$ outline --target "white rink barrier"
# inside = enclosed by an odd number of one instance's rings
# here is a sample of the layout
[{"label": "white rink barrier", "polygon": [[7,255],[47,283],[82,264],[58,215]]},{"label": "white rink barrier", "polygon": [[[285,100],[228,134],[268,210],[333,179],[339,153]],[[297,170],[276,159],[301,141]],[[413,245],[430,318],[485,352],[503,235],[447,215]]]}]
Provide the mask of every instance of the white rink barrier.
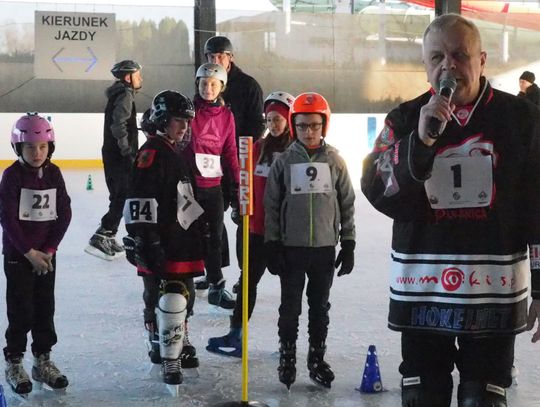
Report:
[{"label": "white rink barrier", "polygon": [[[54,127],[56,139],[56,149],[52,160],[62,167],[69,168],[78,168],[99,167],[101,163],[101,152],[103,128],[103,113],[55,113],[39,112],[50,120]],[[385,114],[332,114],[327,142],[337,148],[347,163],[351,178],[355,188],[359,187],[359,179],[361,175],[362,160],[372,147],[374,140],[382,128]],[[0,150],[0,166],[4,167],[16,159],[9,143],[12,124],[24,113],[0,113],[0,129],[4,141]],[[144,143],[144,135],[140,132],[140,144]]]}]

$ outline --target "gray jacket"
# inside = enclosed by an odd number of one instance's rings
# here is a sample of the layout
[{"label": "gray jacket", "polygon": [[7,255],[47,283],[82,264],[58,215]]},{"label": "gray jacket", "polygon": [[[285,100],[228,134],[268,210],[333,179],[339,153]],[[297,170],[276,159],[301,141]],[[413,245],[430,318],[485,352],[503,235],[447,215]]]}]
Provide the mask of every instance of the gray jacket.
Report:
[{"label": "gray jacket", "polygon": [[[296,141],[272,163],[266,186],[264,199],[265,213],[265,241],[280,241],[286,246],[314,247],[335,246],[339,240],[355,240],[354,205],[355,195],[345,162],[335,148],[323,142],[322,146],[314,155],[310,157],[301,143]],[[331,183],[328,192],[316,193],[293,193],[291,189],[292,171],[293,165],[304,163],[327,163],[330,170]],[[314,177],[313,169],[308,166],[305,171]]]}]

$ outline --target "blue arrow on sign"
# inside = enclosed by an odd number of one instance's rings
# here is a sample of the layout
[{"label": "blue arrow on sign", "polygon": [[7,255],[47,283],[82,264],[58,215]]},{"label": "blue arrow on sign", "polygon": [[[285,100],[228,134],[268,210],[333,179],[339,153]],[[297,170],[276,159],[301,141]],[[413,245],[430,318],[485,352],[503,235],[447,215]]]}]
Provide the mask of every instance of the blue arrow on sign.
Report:
[{"label": "blue arrow on sign", "polygon": [[64,72],[60,65],[57,63],[61,62],[78,63],[82,62],[86,63],[87,62],[91,62],[86,69],[85,72],[91,71],[97,62],[97,58],[90,47],[86,47],[87,50],[91,57],[64,57],[66,56],[61,57],[60,54],[64,51],[65,47],[63,47],[52,57],[52,61],[59,70],[59,71]]}]

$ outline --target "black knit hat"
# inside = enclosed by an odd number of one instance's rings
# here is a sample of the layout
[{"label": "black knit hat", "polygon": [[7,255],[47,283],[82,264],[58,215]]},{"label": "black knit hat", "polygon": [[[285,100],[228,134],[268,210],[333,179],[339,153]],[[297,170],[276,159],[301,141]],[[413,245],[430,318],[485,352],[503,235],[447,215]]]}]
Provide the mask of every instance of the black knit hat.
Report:
[{"label": "black knit hat", "polygon": [[519,79],[522,79],[532,84],[535,80],[535,74],[529,71],[524,71],[520,77]]}]

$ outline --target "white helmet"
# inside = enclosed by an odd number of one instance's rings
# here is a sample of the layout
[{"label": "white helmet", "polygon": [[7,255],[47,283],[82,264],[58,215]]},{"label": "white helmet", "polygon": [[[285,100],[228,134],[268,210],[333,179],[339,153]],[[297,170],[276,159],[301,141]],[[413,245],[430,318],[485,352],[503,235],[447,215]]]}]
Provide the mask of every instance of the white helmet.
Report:
[{"label": "white helmet", "polygon": [[227,73],[224,68],[220,65],[211,63],[205,63],[199,67],[196,73],[196,79],[214,77],[222,81],[224,88],[227,83]]},{"label": "white helmet", "polygon": [[271,103],[272,102],[279,102],[283,104],[289,109],[291,108],[295,98],[294,96],[286,92],[280,91],[274,91],[268,95],[264,101],[264,109],[266,109],[267,105]]}]

